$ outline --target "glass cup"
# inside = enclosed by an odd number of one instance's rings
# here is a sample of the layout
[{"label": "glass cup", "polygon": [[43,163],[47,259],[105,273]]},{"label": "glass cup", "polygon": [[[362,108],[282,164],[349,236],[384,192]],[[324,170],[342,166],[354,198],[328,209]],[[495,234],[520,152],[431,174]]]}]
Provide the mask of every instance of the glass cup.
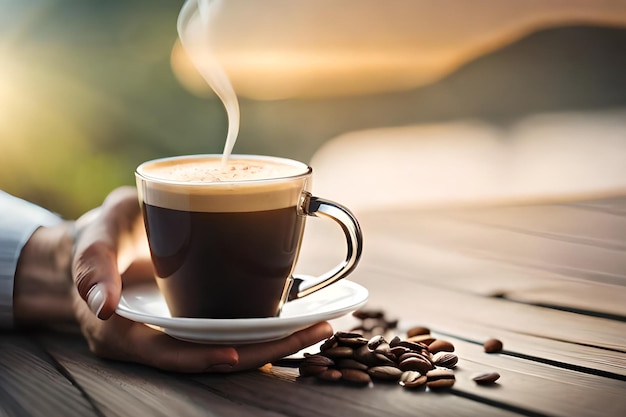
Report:
[{"label": "glass cup", "polygon": [[[173,317],[213,318],[218,319],[277,317],[285,302],[303,297],[334,283],[351,273],[357,264],[362,253],[362,234],[359,224],[351,212],[339,204],[313,196],[310,192],[312,169],[304,163],[282,158],[253,155],[232,155],[227,164],[222,164],[220,155],[190,155],[143,162],[136,170],[136,180],[158,286]],[[293,273],[300,249],[307,216],[323,217],[333,219],[343,230],[347,245],[345,259],[331,270],[317,277],[294,277]]]}]

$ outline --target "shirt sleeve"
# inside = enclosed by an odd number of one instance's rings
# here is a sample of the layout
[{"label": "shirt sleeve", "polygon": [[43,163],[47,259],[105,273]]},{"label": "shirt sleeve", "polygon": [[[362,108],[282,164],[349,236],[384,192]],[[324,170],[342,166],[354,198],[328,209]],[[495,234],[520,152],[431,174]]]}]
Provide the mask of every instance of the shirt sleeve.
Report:
[{"label": "shirt sleeve", "polygon": [[13,324],[13,298],[14,278],[19,257],[22,249],[35,230],[42,226],[52,226],[63,221],[60,217],[43,208],[0,191],[0,328],[10,328]]}]

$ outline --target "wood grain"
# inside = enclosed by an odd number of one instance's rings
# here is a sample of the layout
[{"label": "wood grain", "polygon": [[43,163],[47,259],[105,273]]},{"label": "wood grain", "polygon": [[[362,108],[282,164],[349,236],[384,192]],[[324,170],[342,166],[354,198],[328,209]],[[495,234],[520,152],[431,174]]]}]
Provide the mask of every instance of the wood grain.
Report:
[{"label": "wood grain", "polygon": [[30,340],[29,335],[23,336],[12,334],[0,333],[0,409],[5,415],[12,416],[98,416],[97,412],[89,401],[59,370],[47,353]]},{"label": "wood grain", "polygon": [[[350,279],[367,287],[371,293],[367,308],[381,308],[390,319],[400,319],[394,333],[402,336],[413,325],[429,326],[434,336],[454,342],[459,359],[454,388],[445,392],[409,391],[389,382],[365,387],[320,382],[299,376],[296,368],[276,365],[230,375],[191,375],[163,372],[139,365],[103,360],[92,356],[80,335],[57,332],[0,333],[0,415],[19,416],[174,416],[352,416],[474,415],[497,416],[570,416],[577,415],[626,416],[626,211],[626,197],[562,204],[488,207],[435,211],[399,210],[358,214],[366,237],[362,261]],[[340,260],[344,243],[339,229],[309,229],[299,268],[309,273],[322,272]],[[471,379],[477,372],[496,371],[502,376],[494,387],[477,386]],[[504,350],[498,354],[485,354],[481,345],[492,336],[504,341]],[[335,322],[353,325],[356,319]]]}]

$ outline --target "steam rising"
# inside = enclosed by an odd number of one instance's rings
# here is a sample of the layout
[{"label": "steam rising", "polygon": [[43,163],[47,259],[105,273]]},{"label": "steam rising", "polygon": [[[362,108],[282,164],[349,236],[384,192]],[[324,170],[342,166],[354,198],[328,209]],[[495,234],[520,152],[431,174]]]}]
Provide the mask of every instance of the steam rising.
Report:
[{"label": "steam rising", "polygon": [[184,4],[179,15],[177,26],[179,37],[184,48],[198,71],[224,104],[228,118],[228,132],[222,158],[222,165],[225,166],[235,144],[239,130],[240,118],[239,104],[234,90],[226,73],[214,55],[212,47],[212,27],[222,7],[222,0],[187,0]]}]

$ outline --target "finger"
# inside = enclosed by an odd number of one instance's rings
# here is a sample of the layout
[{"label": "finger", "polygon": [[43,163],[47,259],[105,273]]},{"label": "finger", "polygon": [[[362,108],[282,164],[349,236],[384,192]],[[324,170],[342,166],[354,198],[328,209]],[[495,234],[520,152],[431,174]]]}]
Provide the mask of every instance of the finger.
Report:
[{"label": "finger", "polygon": [[[199,344],[178,340],[140,323],[133,323],[127,339],[128,343],[127,347],[133,349],[130,360],[164,370],[188,373],[213,372],[229,372],[238,364],[239,360],[238,352],[233,347],[227,346]],[[114,316],[114,319],[127,320],[118,316]]]},{"label": "finger", "polygon": [[168,371],[191,373],[210,372],[227,372],[238,363],[238,353],[233,347],[206,345],[180,341],[138,322],[134,322],[115,314],[108,321],[103,321],[96,318],[76,292],[74,292],[74,307],[76,316],[86,339],[92,352],[98,356],[109,359],[142,364]]},{"label": "finger", "polygon": [[297,352],[331,336],[334,331],[328,322],[322,322],[295,333],[283,339],[275,341],[257,344],[244,345],[237,348],[239,355],[239,363],[233,367],[232,371],[236,371],[257,368],[266,364]]},{"label": "finger", "polygon": [[72,264],[72,272],[79,294],[88,304],[91,310],[100,318],[109,318],[118,304],[121,292],[120,259],[124,257],[132,258],[133,245],[132,241],[137,229],[137,220],[140,216],[136,193],[131,187],[125,187],[116,190],[109,195],[103,204],[99,213],[93,220],[78,230],[75,247],[75,253]]}]

